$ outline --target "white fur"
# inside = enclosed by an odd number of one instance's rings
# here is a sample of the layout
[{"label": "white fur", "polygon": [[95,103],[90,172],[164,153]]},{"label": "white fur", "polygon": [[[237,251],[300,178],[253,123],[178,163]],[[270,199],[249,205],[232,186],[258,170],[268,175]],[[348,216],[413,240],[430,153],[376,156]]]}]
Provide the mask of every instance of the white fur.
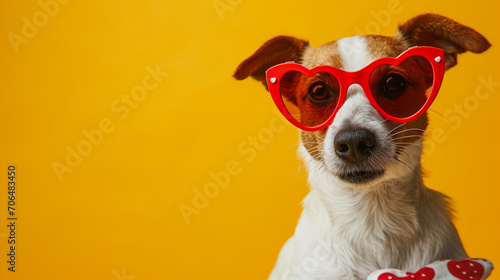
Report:
[{"label": "white fur", "polygon": [[364,37],[358,36],[353,37],[349,37],[337,40],[337,47],[341,55],[342,60],[343,64],[343,70],[353,72],[361,69],[370,63],[372,60],[370,57],[366,47],[366,41]]},{"label": "white fur", "polygon": [[[383,125],[384,120],[370,104],[359,85],[352,85],[348,91],[348,96],[345,103],[328,129],[323,144],[323,161],[312,158],[304,146],[300,145],[299,154],[306,163],[311,190],[303,202],[304,208],[294,234],[284,245],[269,279],[274,280],[311,279],[364,279],[376,269],[393,268],[414,271],[437,259],[451,258],[462,259],[467,257],[450,217],[445,196],[437,192],[427,189],[423,184],[420,172],[421,141],[417,141],[412,145],[408,145],[400,157],[402,163],[394,159],[395,144],[391,142],[390,132]],[[358,186],[343,181],[335,175],[341,167],[341,162],[335,154],[333,144],[335,135],[345,127],[370,130],[375,136],[385,167],[385,172],[383,176],[367,184]],[[341,54],[345,71],[354,71],[359,70],[375,59],[368,54],[364,37],[343,38],[338,41],[338,48]]]}]

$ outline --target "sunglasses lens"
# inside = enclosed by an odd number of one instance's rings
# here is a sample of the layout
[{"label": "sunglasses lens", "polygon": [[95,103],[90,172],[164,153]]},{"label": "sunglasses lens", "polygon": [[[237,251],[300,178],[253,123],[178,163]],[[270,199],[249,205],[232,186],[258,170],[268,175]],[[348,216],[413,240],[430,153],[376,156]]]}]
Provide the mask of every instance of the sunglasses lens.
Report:
[{"label": "sunglasses lens", "polygon": [[338,103],[340,88],[338,80],[332,75],[324,72],[320,72],[313,75],[309,76],[297,71],[289,71],[282,76],[279,86],[280,93],[283,103],[290,114],[296,121],[303,125],[312,128],[324,124],[333,114]]},{"label": "sunglasses lens", "polygon": [[433,72],[432,66],[428,60],[421,56],[410,56],[397,65],[384,64],[377,67],[371,74],[369,81],[371,91],[375,100],[382,110],[393,117],[402,118],[410,117],[419,111],[424,105],[428,99],[434,85]]}]

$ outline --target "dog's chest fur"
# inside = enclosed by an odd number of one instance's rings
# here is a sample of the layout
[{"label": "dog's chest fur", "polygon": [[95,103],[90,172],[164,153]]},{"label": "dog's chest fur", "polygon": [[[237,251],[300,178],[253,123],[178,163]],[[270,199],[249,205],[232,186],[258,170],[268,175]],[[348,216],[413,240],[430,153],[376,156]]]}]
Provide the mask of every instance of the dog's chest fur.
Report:
[{"label": "dog's chest fur", "polygon": [[[290,273],[299,279],[365,279],[373,271],[384,268],[396,268],[412,271],[418,270],[423,263],[428,263],[438,258],[452,255],[458,258],[467,257],[462,248],[456,246],[456,241],[453,237],[456,233],[450,223],[445,197],[439,193],[426,189],[422,184],[418,177],[414,177],[385,183],[369,191],[352,190],[335,186],[335,177],[322,172],[315,161],[309,161],[309,179],[311,191],[303,202],[304,208],[293,238],[294,256]],[[306,161],[311,159],[305,154]]]},{"label": "dog's chest fur", "polygon": [[[449,218],[445,201],[434,192],[421,188],[415,188],[415,178],[405,182],[401,181],[377,187],[384,189],[362,192],[329,186],[330,191],[324,191],[327,186],[321,185],[330,180],[336,180],[315,170],[311,170],[309,179],[312,189],[304,201],[304,208],[293,238],[294,254],[290,274],[301,279],[365,279],[373,271],[384,268],[396,268],[412,271],[418,270],[422,265],[442,256],[450,256],[440,245],[454,233],[448,231]],[[440,209],[423,209],[428,206],[425,202],[421,205],[416,204],[416,195],[427,200],[442,200]],[[466,257],[465,253],[456,247],[450,247],[457,251],[452,254],[457,257]],[[405,185],[411,186],[414,191],[406,191]]]}]

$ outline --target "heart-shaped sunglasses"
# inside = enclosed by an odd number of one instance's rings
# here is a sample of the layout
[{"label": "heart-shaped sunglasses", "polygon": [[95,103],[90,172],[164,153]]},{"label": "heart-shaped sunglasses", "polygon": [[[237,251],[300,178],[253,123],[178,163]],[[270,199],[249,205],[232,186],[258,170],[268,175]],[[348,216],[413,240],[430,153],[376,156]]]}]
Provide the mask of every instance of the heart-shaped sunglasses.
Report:
[{"label": "heart-shaped sunglasses", "polygon": [[357,84],[361,87],[372,106],[385,118],[394,122],[403,123],[414,120],[423,114],[433,102],[440,88],[445,70],[444,51],[438,48],[428,47],[414,47],[407,50],[395,58],[386,57],[376,60],[360,70],[353,72],[349,72],[330,66],[319,66],[309,69],[303,65],[292,62],[287,62],[273,66],[266,71],[266,79],[269,90],[276,105],[282,114],[295,126],[305,131],[315,131],[324,128],[332,123],[336,114],[346,100],[348,88],[353,84]]}]

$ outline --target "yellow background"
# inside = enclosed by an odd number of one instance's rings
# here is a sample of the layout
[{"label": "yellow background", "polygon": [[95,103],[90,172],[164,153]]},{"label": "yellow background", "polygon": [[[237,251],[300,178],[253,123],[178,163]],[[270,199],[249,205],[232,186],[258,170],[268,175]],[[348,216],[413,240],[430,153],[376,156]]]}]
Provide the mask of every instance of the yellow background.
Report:
[{"label": "yellow background", "polygon": [[[486,36],[494,46],[484,54],[464,54],[459,56],[458,65],[446,74],[443,86],[430,114],[434,135],[428,135],[428,151],[424,161],[427,185],[452,196],[456,211],[456,224],[469,254],[473,257],[487,258],[500,265],[499,178],[500,171],[499,126],[500,87],[497,83],[484,101],[473,96],[482,78],[500,82],[499,52],[500,24],[498,1],[429,1],[425,0],[349,1],[250,1],[246,0],[162,1],[84,1],[72,0],[59,6],[59,10],[16,50],[8,39],[11,32],[21,36],[25,18],[33,23],[33,16],[43,10],[37,1],[2,0],[0,6],[0,175],[0,261],[0,279],[227,279],[266,279],[283,243],[293,232],[300,210],[300,201],[307,192],[305,171],[298,173],[299,161],[296,157],[297,130],[273,112],[274,104],[262,85],[253,81],[235,81],[231,76],[237,65],[269,38],[282,34],[309,39],[312,45],[319,45],[335,39],[371,31],[390,36],[401,23],[421,13],[432,12],[445,15],[474,28]],[[7,272],[7,168],[10,163],[17,166],[17,273]],[[111,122],[112,128],[72,170],[63,174],[60,182],[53,168],[54,161],[66,165],[67,147],[74,149],[88,140],[82,131],[95,131],[103,120]],[[194,194],[215,181],[209,173],[219,173],[235,162],[237,166],[226,187],[215,193],[198,213],[190,216],[188,225],[178,209],[180,205],[193,205]],[[112,109],[113,103],[128,95],[148,77],[148,67],[169,73],[127,116]],[[400,9],[385,19],[376,15],[387,14],[389,3],[398,3]],[[453,112],[455,105],[467,108],[464,115]],[[455,128],[440,115],[446,113],[455,121]],[[254,136],[259,140],[258,150],[249,143]]]}]

